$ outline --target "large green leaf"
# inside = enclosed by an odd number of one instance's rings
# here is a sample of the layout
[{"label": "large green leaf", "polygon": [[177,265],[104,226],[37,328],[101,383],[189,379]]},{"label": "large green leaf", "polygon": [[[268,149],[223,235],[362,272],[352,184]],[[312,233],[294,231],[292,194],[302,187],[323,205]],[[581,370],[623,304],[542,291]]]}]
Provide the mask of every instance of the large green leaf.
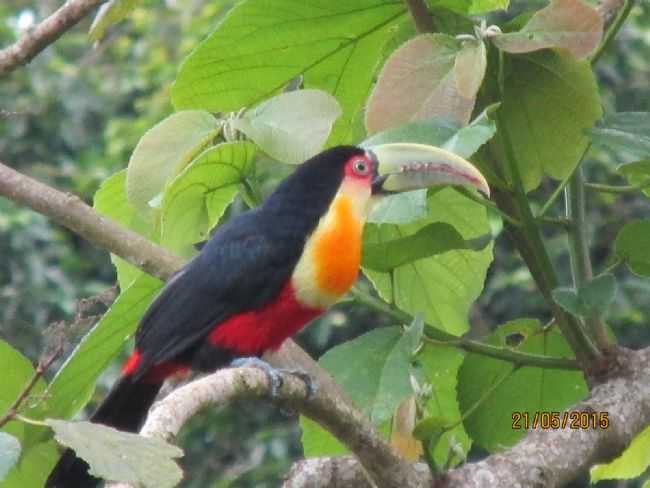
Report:
[{"label": "large green leaf", "polygon": [[617,237],[615,243],[615,252],[618,258],[624,261],[629,268],[636,274],[643,276],[650,276],[650,254],[648,251],[648,243],[650,243],[650,220],[638,220],[629,222],[622,228]]},{"label": "large green leaf", "polygon": [[363,267],[371,270],[388,272],[394,269],[409,263],[454,249],[466,249],[465,241],[455,228],[449,224],[437,222],[427,225],[411,235],[386,242],[365,244],[363,252]]},{"label": "large green leaf", "polygon": [[355,125],[373,81],[377,63],[385,43],[392,34],[392,28],[406,12],[405,4],[396,0],[330,0],[325,7],[319,2],[296,2],[292,0],[248,0],[233,8],[216,30],[190,54],[183,64],[172,90],[172,99],[176,109],[197,108],[212,111],[231,111],[257,104],[279,91],[297,75],[303,74],[305,87],[322,89],[335,96],[343,108],[343,114],[336,124],[330,142],[335,143],[354,140]]},{"label": "large green leaf", "polygon": [[[130,229],[135,231],[153,241],[158,242],[157,231],[153,222],[147,221],[140,217],[137,209],[128,199],[126,193],[126,170],[122,170],[104,180],[94,196],[94,209]],[[137,277],[143,273],[140,269],[116,255],[111,254],[111,259],[116,269],[119,286],[124,291]]]},{"label": "large green leaf", "polygon": [[492,42],[502,50],[513,53],[522,53],[534,51],[546,48],[565,48],[578,58],[585,57],[592,53],[599,44],[603,31],[603,18],[596,9],[581,0],[552,0],[550,5],[536,12],[519,32],[501,34],[492,38]]},{"label": "large green leaf", "polygon": [[172,114],[144,134],[133,152],[128,165],[126,187],[128,199],[138,210],[146,214],[154,204],[152,200],[162,192],[167,182],[176,175],[198,154],[203,150],[218,133],[221,127],[221,122],[208,112],[200,110],[188,110]]},{"label": "large green leaf", "polygon": [[134,332],[140,318],[162,285],[159,280],[143,273],[127,289],[123,291],[103,317],[78,345],[53,379],[48,390],[49,396],[45,403],[47,415],[51,417],[68,418],[72,416],[82,408],[91,396],[97,379],[119,352]]},{"label": "large green leaf", "polygon": [[8,474],[1,484],[2,488],[23,488],[40,487],[44,486],[46,479],[60,456],[56,444],[52,439],[44,442],[40,442],[23,449],[19,462]]},{"label": "large green leaf", "polygon": [[535,53],[509,57],[509,66],[506,71],[504,83],[505,96],[497,115],[499,131],[492,141],[502,162],[505,156],[503,131],[506,131],[526,190],[532,190],[540,184],[543,173],[560,180],[566,178],[578,164],[588,143],[584,131],[592,126],[601,114],[600,100],[594,75],[588,61],[577,61],[567,52],[542,51]]},{"label": "large green leaf", "polygon": [[124,432],[102,425],[89,422],[70,422],[52,419],[48,419],[47,423],[53,428],[57,441],[68,447],[74,449],[75,453],[89,464],[91,474],[106,480],[126,482],[144,488],[171,488],[177,485],[184,475],[174,460],[183,455],[183,450],[160,439],[143,437],[134,433]]},{"label": "large green leaf", "polygon": [[427,0],[427,4],[432,7],[443,7],[460,14],[467,14],[476,15],[497,10],[506,10],[509,5],[509,0]]},{"label": "large green leaf", "polygon": [[[364,413],[368,415],[375,424],[379,424],[390,418],[400,401],[413,393],[409,377],[411,367],[414,340],[412,334],[402,334],[400,327],[388,327],[374,330],[329,350],[319,361],[322,366],[329,371]],[[302,422],[303,431],[302,442],[305,453],[309,457],[341,454],[347,450],[328,433],[312,421],[305,418]],[[410,330],[417,334],[417,327]]]},{"label": "large green leaf", "polygon": [[[513,428],[513,415],[518,412],[528,414],[532,424],[535,412],[561,411],[585,396],[587,388],[581,373],[573,371],[547,370],[533,367],[526,367],[516,370],[513,364],[477,354],[467,354],[459,373],[458,397],[462,413],[469,413],[464,421],[465,429],[474,442],[491,451],[496,451],[512,445],[527,432],[524,428]],[[489,343],[505,347],[514,347],[521,351],[558,357],[572,357],[572,352],[561,334],[554,328],[545,330],[537,320],[520,319],[501,326],[487,338]],[[512,337],[517,339],[517,345],[513,345]],[[500,385],[490,392],[501,381]]]},{"label": "large green leaf", "polygon": [[162,226],[161,243],[174,251],[181,251],[187,246],[206,239],[209,231],[216,224],[237,193],[240,184],[250,171],[252,161],[256,151],[255,145],[249,142],[234,142],[220,144],[204,151],[179,175],[173,180],[164,193],[162,208]]},{"label": "large green leaf", "polygon": [[[440,419],[443,423],[444,432],[429,446],[430,454],[438,466],[445,465],[452,454],[450,450],[453,445],[455,454],[459,449],[466,453],[469,449],[471,442],[464,429],[462,422],[459,422],[461,415],[457,397],[457,382],[458,371],[463,361],[463,353],[456,348],[439,345],[427,345],[417,356],[418,361],[422,366],[418,373],[423,374],[426,382],[431,385],[431,396],[425,406],[424,417],[419,426],[425,425],[429,419]],[[463,459],[454,458],[456,463]]]},{"label": "large green leaf", "polygon": [[650,112],[622,112],[605,116],[593,129],[589,130],[593,143],[602,147],[607,147],[629,153],[638,158],[646,158],[650,157]]},{"label": "large green leaf", "polygon": [[280,94],[261,104],[253,110],[247,112],[241,117],[231,120],[232,127],[244,133],[272,158],[285,163],[298,164],[315,155],[326,142],[334,123],[341,113],[341,109],[336,99],[330,95],[320,90],[299,90]]},{"label": "large green leaf", "polygon": [[[391,273],[373,271],[364,268],[365,273],[386,301],[394,300],[396,305],[412,314],[422,313],[426,322],[451,333],[460,335],[468,330],[467,313],[471,304],[481,292],[487,269],[492,260],[492,244],[480,251],[464,250],[452,250],[400,266]],[[490,232],[485,208],[449,188],[428,195],[428,212],[426,218],[413,223],[399,225],[383,224],[366,224],[364,232],[364,246],[382,244],[416,234],[426,225],[438,222],[452,225],[465,241],[480,237]]]},{"label": "large green leaf", "polygon": [[590,471],[592,484],[607,479],[626,479],[635,478],[643,474],[650,465],[650,427],[648,427],[635,437],[625,451],[618,457],[609,463],[592,467]]},{"label": "large green leaf", "polygon": [[[29,360],[5,341],[0,340],[0,369],[3,373],[2,388],[0,388],[0,415],[4,414],[17,398],[34,374],[34,368]],[[38,395],[42,394],[46,385],[41,377],[31,391],[31,395]]]}]

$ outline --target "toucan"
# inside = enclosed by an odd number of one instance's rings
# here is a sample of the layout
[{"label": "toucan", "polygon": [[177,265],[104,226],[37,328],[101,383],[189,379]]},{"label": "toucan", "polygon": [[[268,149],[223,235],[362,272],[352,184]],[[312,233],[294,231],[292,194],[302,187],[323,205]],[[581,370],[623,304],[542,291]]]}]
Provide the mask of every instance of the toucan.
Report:
[{"label": "toucan", "polygon": [[[260,206],[238,215],[220,226],[198,254],[169,280],[143,316],[135,336],[135,348],[123,366],[121,376],[93,415],[90,421],[137,433],[145,419],[148,411],[166,378],[191,371],[212,372],[243,358],[260,358],[264,352],[279,348],[283,342],[324,312],[346,294],[358,278],[362,252],[362,231],[375,196],[437,185],[465,185],[489,195],[489,188],[483,175],[467,161],[447,151],[432,146],[406,143],[390,143],[368,147],[340,146],[327,149],[303,163],[269,195]],[[46,488],[88,488],[96,486],[99,480],[88,473],[88,465],[68,448],[47,479]]]}]

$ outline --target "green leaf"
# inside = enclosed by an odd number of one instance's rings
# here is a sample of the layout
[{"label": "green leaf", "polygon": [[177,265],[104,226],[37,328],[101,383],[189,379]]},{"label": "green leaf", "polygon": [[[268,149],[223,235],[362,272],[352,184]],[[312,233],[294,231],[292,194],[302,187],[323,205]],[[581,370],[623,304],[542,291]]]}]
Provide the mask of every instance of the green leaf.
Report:
[{"label": "green leaf", "polygon": [[573,315],[579,317],[600,316],[606,313],[615,298],[616,292],[616,278],[612,275],[608,273],[597,276],[576,290],[571,288],[558,288],[552,291],[553,298],[564,310]]},{"label": "green leaf", "polygon": [[650,173],[650,158],[621,165],[617,167],[617,171],[625,176],[629,183],[633,185],[644,185],[642,189],[643,193],[647,196],[650,197]]},{"label": "green leaf", "polygon": [[94,19],[89,31],[89,36],[91,40],[98,41],[102,39],[110,26],[126,18],[143,0],[110,0],[100,7]]},{"label": "green leaf", "polygon": [[161,244],[175,251],[181,251],[187,246],[207,239],[209,230],[215,226],[237,193],[240,184],[251,170],[253,158],[256,152],[255,144],[243,141],[219,144],[204,151],[179,175],[170,183],[164,194],[162,206],[162,231]]},{"label": "green leaf", "polygon": [[605,116],[596,127],[588,131],[593,143],[598,146],[605,147],[629,153],[638,158],[648,158],[650,155],[650,112],[623,112]]},{"label": "green leaf", "polygon": [[509,4],[509,0],[427,0],[427,4],[432,7],[443,7],[460,14],[467,14],[476,15],[497,10],[506,10]]},{"label": "green leaf", "polygon": [[650,220],[637,220],[625,224],[617,236],[615,243],[615,252],[618,258],[624,261],[631,271],[640,276],[650,276],[650,254],[648,251],[648,244],[650,241]]},{"label": "green leaf", "polygon": [[8,473],[17,463],[19,459],[21,451],[21,443],[13,436],[4,432],[0,431],[0,482],[4,480]]},{"label": "green leaf", "polygon": [[[423,34],[407,42],[393,53],[386,62],[368,101],[365,116],[365,124],[369,134],[411,122],[428,119],[435,116],[453,119],[463,125],[468,122],[474,105],[474,93],[467,97],[459,92],[455,63],[462,46],[461,42],[451,36],[440,34]],[[474,77],[466,73],[466,78]]]},{"label": "green leaf", "polygon": [[400,193],[383,197],[379,201],[375,203],[368,218],[368,223],[381,224],[401,224],[411,222],[425,216],[427,211],[427,189],[418,190]]},{"label": "green leaf", "polygon": [[562,288],[557,288],[552,291],[552,296],[555,302],[563,308],[568,313],[577,317],[583,316],[584,312],[583,306],[576,290],[572,288],[560,287]]},{"label": "green leaf", "polygon": [[303,74],[305,87],[325,90],[337,98],[343,110],[342,117],[336,122],[329,144],[355,140],[359,132],[354,123],[363,110],[366,97],[374,80],[376,65],[386,42],[392,34],[392,29],[406,12],[405,6],[396,0],[359,0],[352,3],[345,0],[330,0],[325,11],[319,3],[297,3],[292,0],[248,0],[234,7],[214,32],[192,52],[184,62],[172,90],[173,105],[178,109],[199,108],[215,112],[234,111],[242,107],[255,105],[277,93],[297,75]]},{"label": "green leaf", "polygon": [[[140,217],[137,209],[128,199],[126,193],[126,170],[122,170],[104,180],[95,194],[93,207],[102,214],[153,241],[158,243],[158,238],[156,229],[152,222],[146,221]],[[140,269],[115,254],[111,254],[111,259],[116,269],[120,289],[125,289],[139,276],[143,273]]]},{"label": "green leaf", "polygon": [[[0,370],[5,376],[2,381],[2,388],[0,388],[0,415],[4,414],[15,401],[35,374],[34,366],[27,358],[5,341],[0,340]],[[39,437],[43,432],[43,428],[12,420],[7,423],[2,429],[5,433],[12,435],[18,439],[22,446],[24,456],[34,443],[40,441]],[[41,399],[46,387],[45,380],[39,378],[30,393],[28,398],[22,403],[21,413],[29,417],[39,418],[41,410]]]},{"label": "green leaf", "polygon": [[[460,335],[468,329],[467,313],[471,304],[481,292],[487,268],[492,260],[492,244],[480,251],[466,250],[452,250],[400,266],[393,271],[393,280],[390,273],[380,272],[364,268],[364,272],[384,299],[390,302],[394,298],[396,306],[414,315],[421,312],[425,322],[451,333]],[[364,247],[372,245],[382,245],[394,240],[412,236],[429,224],[442,223],[453,226],[463,239],[468,240],[482,236],[490,231],[485,208],[461,195],[452,188],[446,188],[428,195],[428,212],[426,218],[417,222],[400,225],[384,224],[366,224],[364,231]]]},{"label": "green leaf", "polygon": [[605,273],[594,278],[580,287],[579,292],[580,299],[583,304],[586,316],[593,315],[601,316],[607,311],[613,302],[616,295],[617,286],[615,277],[611,274]]},{"label": "green leaf", "polygon": [[467,249],[465,241],[454,227],[446,223],[437,222],[428,225],[420,229],[412,235],[376,244],[371,243],[364,246],[363,253],[363,267],[371,270],[387,272],[409,263],[455,249]]},{"label": "green leaf", "polygon": [[635,478],[642,475],[650,465],[650,427],[648,427],[635,437],[625,451],[618,457],[609,463],[593,466],[590,471],[591,482],[595,483],[602,480],[613,479],[628,479]]},{"label": "green leaf", "polygon": [[463,127],[453,120],[436,117],[421,121],[406,124],[377,133],[366,139],[360,146],[364,147],[395,142],[407,142],[433,145],[446,149],[464,158],[469,158],[484,144],[490,140],[496,132],[496,125],[492,116],[500,104],[494,104],[487,107],[478,117],[467,126]]},{"label": "green leaf", "polygon": [[[471,441],[465,431],[461,420],[461,413],[457,398],[458,376],[458,371],[463,361],[463,353],[452,347],[427,344],[417,356],[418,363],[422,366],[416,372],[423,374],[426,381],[432,388],[431,396],[425,405],[424,418],[416,428],[422,435],[431,434],[425,439],[430,441],[435,432],[425,432],[427,428],[435,424],[439,428],[444,427],[444,432],[438,432],[439,436],[428,444],[429,454],[435,461],[437,466],[445,466],[458,449],[466,453],[471,445]],[[450,464],[454,465],[463,460],[453,457]]]},{"label": "green leaf", "polygon": [[136,330],[139,320],[162,285],[159,280],[146,274],[142,274],[127,289],[122,292],[101,319],[82,340],[59,370],[48,388],[49,396],[45,403],[48,416],[64,418],[72,417],[86,404],[95,388],[96,381],[99,376],[121,350],[126,342]]},{"label": "green leaf", "polygon": [[186,165],[209,144],[221,129],[221,122],[208,112],[200,110],[188,110],[172,114],[144,134],[133,152],[128,165],[126,187],[129,200],[139,211],[146,213],[153,207],[152,200],[162,192],[167,182],[183,170]]},{"label": "green leaf", "polygon": [[325,92],[318,90],[300,90],[280,94],[264,102],[251,111],[247,111],[243,116],[232,120],[232,127],[242,132],[270,156],[279,161],[291,164],[298,164],[317,154],[325,143],[334,123],[341,113],[341,109],[336,99]]},{"label": "green leaf", "polygon": [[[358,407],[376,424],[380,424],[390,418],[399,403],[405,398],[413,393],[409,377],[412,354],[412,343],[417,332],[417,323],[409,334],[402,334],[400,327],[386,327],[374,330],[331,349],[322,356],[319,363],[332,374],[337,383],[341,385]],[[303,420],[302,425],[303,429],[302,444],[307,457],[342,454],[347,451],[338,442],[334,442],[322,428],[307,420]]]},{"label": "green leaf", "polygon": [[40,487],[44,486],[46,480],[60,455],[57,449],[56,444],[53,440],[47,440],[49,441],[36,443],[28,447],[23,445],[23,450],[19,462],[9,472],[6,477],[2,482],[2,488],[15,488]]},{"label": "green leaf", "polygon": [[[488,107],[468,126],[462,127],[457,123],[448,119],[434,118],[423,121],[410,123],[378,133],[365,140],[360,146],[367,147],[394,142],[409,142],[439,146],[465,158],[471,157],[479,148],[493,137],[496,131],[496,123],[490,118],[499,105],[495,104]],[[401,224],[411,222],[425,216],[427,208],[426,198],[427,190],[418,190],[382,197],[373,207],[368,221],[377,224]]]},{"label": "green leaf", "polygon": [[[3,373],[2,388],[0,388],[0,415],[4,414],[14,402],[34,375],[34,369],[31,363],[27,358],[5,341],[0,340],[0,369]],[[41,395],[45,389],[46,385],[42,378],[37,381],[30,394],[33,396]]]},{"label": "green leaf", "polygon": [[[492,452],[501,450],[512,445],[526,433],[525,429],[513,429],[513,412],[528,413],[532,423],[535,412],[560,411],[587,395],[587,387],[581,373],[573,371],[548,370],[534,367],[517,368],[511,363],[475,354],[467,354],[459,373],[458,397],[462,413],[470,412],[464,421],[465,429],[474,442]],[[502,346],[508,346],[508,338],[517,335],[523,337],[515,349],[525,352],[556,357],[573,357],[571,349],[556,328],[543,329],[539,321],[531,319],[520,319],[503,325],[487,338],[487,343]],[[493,384],[508,375],[495,390],[488,394]]]},{"label": "green leaf", "polygon": [[552,0],[548,6],[536,12],[519,32],[501,34],[492,38],[492,42],[502,50],[512,53],[524,53],[547,48],[564,48],[570,51],[576,58],[582,58],[591,54],[600,43],[603,32],[603,19],[596,9],[581,0]]},{"label": "green leaf", "polygon": [[90,473],[102,479],[124,482],[147,488],[171,488],[176,486],[183,476],[182,472],[174,460],[182,456],[184,451],[158,438],[147,438],[133,433],[123,432],[110,427],[89,422],[70,422],[52,419],[48,419],[47,423],[53,428],[57,441],[72,449],[90,465]]},{"label": "green leaf", "polygon": [[499,132],[492,142],[500,161],[505,161],[503,131],[507,131],[508,137],[513,147],[514,156],[527,192],[539,186],[543,173],[560,180],[566,178],[578,164],[588,143],[584,133],[601,115],[600,99],[594,75],[588,61],[578,61],[566,52],[542,51],[509,58],[510,66],[506,73],[504,83],[505,97],[498,112]]}]

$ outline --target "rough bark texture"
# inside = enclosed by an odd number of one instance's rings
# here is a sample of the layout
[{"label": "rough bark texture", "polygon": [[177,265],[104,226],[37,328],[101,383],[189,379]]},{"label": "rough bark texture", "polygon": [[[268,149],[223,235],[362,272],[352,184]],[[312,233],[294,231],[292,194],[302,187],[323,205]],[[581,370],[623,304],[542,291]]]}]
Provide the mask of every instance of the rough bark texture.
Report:
[{"label": "rough bark texture", "polygon": [[[578,429],[538,430],[532,431],[512,448],[502,453],[492,455],[480,462],[466,464],[447,473],[435,481],[434,488],[486,488],[501,487],[524,488],[558,488],[580,475],[594,464],[608,461],[620,453],[630,443],[634,436],[650,425],[650,348],[639,351],[619,349],[615,376],[594,388],[590,398],[572,407],[569,411],[592,412],[608,412],[609,426],[605,429]],[[361,470],[359,464],[349,457],[311,459],[298,462],[292,467],[284,488],[316,488],[334,486],[341,488],[364,488],[373,486],[368,482],[359,482]],[[418,464],[413,467],[424,476],[426,472],[424,465]],[[422,486],[433,486],[430,477]]]},{"label": "rough bark texture", "polygon": [[107,0],[69,0],[60,8],[28,32],[16,42],[0,51],[0,75],[4,75],[27,63],[48,46],[58,39],[62,34],[75,25],[92,10]]},{"label": "rough bark texture", "polygon": [[[409,487],[424,486],[417,470],[405,470],[395,462],[404,464],[384,442],[363,416],[339,397],[333,397],[319,389],[313,397],[307,398],[305,383],[295,375],[285,374],[283,384],[275,401],[282,405],[298,410],[330,428],[339,438],[351,448],[380,485],[390,487]],[[256,368],[233,368],[222,370],[191,382],[175,390],[153,406],[140,435],[172,441],[186,422],[204,407],[223,405],[237,398],[269,395],[270,387],[266,373]],[[355,478],[367,480],[368,475],[357,461]],[[108,484],[109,488],[128,488],[129,484]]]}]

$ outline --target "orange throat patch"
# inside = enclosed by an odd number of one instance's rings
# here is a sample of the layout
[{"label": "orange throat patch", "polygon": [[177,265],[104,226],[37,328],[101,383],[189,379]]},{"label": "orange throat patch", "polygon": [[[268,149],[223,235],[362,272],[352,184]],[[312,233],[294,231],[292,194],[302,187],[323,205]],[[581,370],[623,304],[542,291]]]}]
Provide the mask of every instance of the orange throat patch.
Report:
[{"label": "orange throat patch", "polygon": [[304,252],[295,268],[292,279],[297,298],[304,305],[325,309],[331,306],[351,288],[358,276],[361,259],[362,233],[371,190],[353,182],[344,183],[332,202],[328,211],[321,219],[317,227],[305,244]]},{"label": "orange throat patch", "polygon": [[316,267],[316,281],[320,289],[326,293],[339,296],[345,294],[357,279],[361,260],[361,251],[362,223],[354,211],[353,203],[349,197],[344,195],[338,197],[334,202],[330,211],[334,213],[332,225],[324,230],[315,243],[314,256]]}]

